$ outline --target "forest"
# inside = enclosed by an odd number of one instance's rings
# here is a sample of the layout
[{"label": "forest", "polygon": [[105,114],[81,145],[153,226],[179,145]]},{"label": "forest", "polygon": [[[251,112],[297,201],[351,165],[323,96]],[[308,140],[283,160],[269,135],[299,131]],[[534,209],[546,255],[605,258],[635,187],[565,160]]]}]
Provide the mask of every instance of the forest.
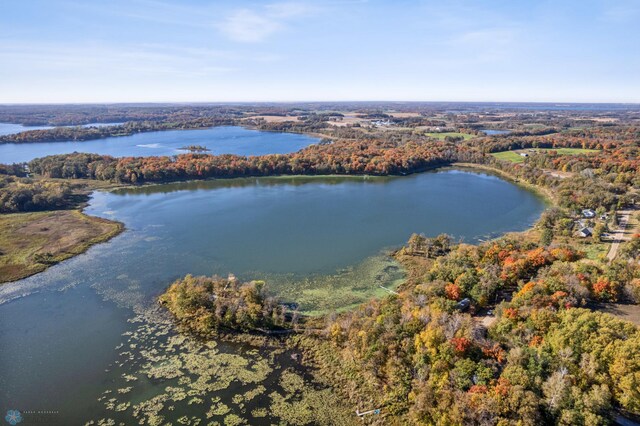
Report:
[{"label": "forest", "polygon": [[259,329],[274,330],[289,326],[297,321],[291,315],[287,315],[286,307],[277,303],[276,299],[266,296],[264,292],[264,282],[256,281],[243,283],[232,277],[225,279],[217,277],[196,277],[188,275],[173,283],[159,299],[176,318],[183,325],[190,331],[200,335],[210,337],[225,331],[254,331]]},{"label": "forest", "polygon": [[30,179],[8,176],[4,177],[0,174],[0,213],[11,213],[35,211],[55,210],[59,209],[68,208],[75,204],[77,198],[74,194],[73,185],[65,182],[37,181]]},{"label": "forest", "polygon": [[70,154],[45,157],[31,161],[28,167],[35,173],[46,178],[75,178],[104,180],[126,183],[162,182],[191,179],[203,179],[215,177],[235,177],[281,175],[362,174],[381,175],[414,173],[449,164],[454,160],[452,146],[444,143],[410,143],[398,145],[389,142],[372,140],[355,142],[343,140],[332,143],[314,145],[292,154],[277,154],[247,157],[228,154],[221,155],[185,154],[172,157],[132,157],[118,158],[89,154]]}]

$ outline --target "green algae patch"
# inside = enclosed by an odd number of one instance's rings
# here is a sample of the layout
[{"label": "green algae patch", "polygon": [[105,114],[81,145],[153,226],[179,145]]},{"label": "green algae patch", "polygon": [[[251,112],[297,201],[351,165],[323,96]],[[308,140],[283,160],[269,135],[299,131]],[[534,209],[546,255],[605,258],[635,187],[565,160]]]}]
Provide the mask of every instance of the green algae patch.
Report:
[{"label": "green algae patch", "polygon": [[[328,425],[350,425],[355,423],[353,416],[343,407],[339,409],[342,405],[338,397],[329,389],[320,389],[305,381],[304,378],[291,370],[287,370],[283,373],[279,384],[283,392],[271,392],[270,397],[270,410],[272,415],[278,417],[284,424],[301,425],[305,424]],[[335,410],[326,408],[336,408]]]},{"label": "green algae patch", "polygon": [[340,270],[333,274],[320,274],[305,276],[301,276],[282,274],[261,274],[260,278],[265,280],[267,291],[282,300],[297,303],[300,311],[307,315],[321,315],[330,312],[348,310],[373,298],[377,298],[386,296],[402,283],[405,277],[405,273],[402,267],[392,258],[385,253],[369,257],[357,264]]}]

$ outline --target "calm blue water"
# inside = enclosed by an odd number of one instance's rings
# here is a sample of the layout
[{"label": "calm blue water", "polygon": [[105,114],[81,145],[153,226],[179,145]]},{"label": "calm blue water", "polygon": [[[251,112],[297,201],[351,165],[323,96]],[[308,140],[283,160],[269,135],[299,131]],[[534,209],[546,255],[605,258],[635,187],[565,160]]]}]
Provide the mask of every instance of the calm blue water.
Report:
[{"label": "calm blue water", "polygon": [[508,134],[512,132],[509,130],[498,130],[486,129],[482,129],[483,132],[490,136],[493,135],[499,135]]},{"label": "calm blue water", "polygon": [[[55,128],[52,126],[25,126],[20,124],[10,123],[0,123],[0,136],[13,134],[31,130],[37,130],[48,129]],[[114,122],[112,123],[94,123],[81,125],[78,127],[102,127],[118,125],[123,123]],[[75,127],[73,126],[59,126],[62,127]]]},{"label": "calm blue water", "polygon": [[207,147],[211,154],[226,154],[251,155],[280,154],[295,152],[320,140],[304,135],[289,133],[263,132],[235,126],[225,126],[205,129],[168,131],[141,133],[129,136],[115,137],[79,142],[62,142],[15,144],[0,144],[0,163],[6,164],[30,161],[32,159],[49,155],[77,152],[95,153],[118,157],[131,156],[169,156],[188,152],[178,149],[190,145],[199,145]]},{"label": "calm blue water", "polygon": [[20,124],[10,123],[0,123],[0,136],[18,133],[25,131],[32,130],[36,130],[47,129],[54,128],[51,126],[24,126]]}]

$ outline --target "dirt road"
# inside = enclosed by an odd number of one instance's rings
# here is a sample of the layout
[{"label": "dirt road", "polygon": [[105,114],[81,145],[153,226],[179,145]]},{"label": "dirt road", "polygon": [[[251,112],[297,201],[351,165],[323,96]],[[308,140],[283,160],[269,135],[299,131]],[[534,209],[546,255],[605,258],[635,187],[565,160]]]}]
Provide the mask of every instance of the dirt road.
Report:
[{"label": "dirt road", "polygon": [[613,240],[612,244],[609,251],[607,255],[608,260],[611,261],[616,257],[619,246],[622,241],[630,240],[630,235],[627,235],[627,228],[631,215],[635,210],[628,209],[626,210],[622,210],[618,212],[619,218],[619,227],[612,236]]}]

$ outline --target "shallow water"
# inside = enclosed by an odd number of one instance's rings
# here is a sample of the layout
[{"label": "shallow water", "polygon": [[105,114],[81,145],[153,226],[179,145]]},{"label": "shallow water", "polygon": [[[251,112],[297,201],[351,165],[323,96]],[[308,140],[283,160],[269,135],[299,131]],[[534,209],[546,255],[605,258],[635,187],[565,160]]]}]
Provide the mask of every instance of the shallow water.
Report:
[{"label": "shallow water", "polygon": [[[187,273],[225,275],[232,272],[242,279],[265,278],[269,292],[300,303],[305,310],[337,309],[385,293],[379,286],[393,287],[402,273],[383,251],[404,243],[413,231],[433,235],[445,232],[469,242],[529,227],[544,209],[544,202],[531,192],[491,175],[457,170],[448,170],[396,178],[330,177],[255,178],[167,184],[95,194],[86,213],[123,221],[128,229],[123,234],[82,254],[23,281],[0,286],[0,358],[0,409],[55,410],[62,425],[106,417],[132,421],[133,405],[155,398],[177,398],[173,392],[168,397],[165,388],[177,378],[149,378],[149,367],[188,361],[192,355],[175,355],[154,335],[160,321],[149,315],[139,324],[127,322],[132,316],[153,310],[155,297],[173,280]],[[226,383],[206,393],[207,402],[190,405],[179,401],[177,411],[167,412],[168,401],[160,414],[174,420],[185,414],[201,417],[215,404],[217,412],[225,411],[209,399],[220,397],[230,412],[256,423],[248,407],[237,395],[252,390],[262,382],[255,370],[264,371],[264,383],[272,383],[286,365],[275,359],[264,361],[257,355],[245,364],[242,346],[222,345],[212,351],[202,346],[203,362],[232,362],[208,381]],[[204,373],[190,371],[181,386],[197,395],[200,384],[193,382]],[[111,392],[130,386],[135,388],[110,404]],[[120,413],[106,408],[130,401],[132,405]],[[159,358],[139,350],[143,346],[156,348]],[[327,394],[309,394],[312,401],[323,401]],[[248,376],[246,383],[228,377],[230,370],[238,377]],[[165,335],[172,335],[171,326],[161,325]],[[129,384],[123,375],[138,377]],[[282,414],[286,415],[286,405],[279,404]],[[272,394],[263,404],[279,398]],[[265,396],[278,387],[269,387]]]},{"label": "shallow water", "polygon": [[205,146],[209,149],[208,153],[217,154],[258,155],[288,153],[297,151],[309,145],[319,142],[317,138],[299,134],[255,131],[235,126],[224,126],[205,129],[150,132],[131,135],[78,142],[46,142],[19,144],[0,144],[0,163],[8,164],[28,161],[43,156],[76,152],[95,153],[117,157],[130,156],[169,156],[188,153],[180,148],[191,145]]}]

